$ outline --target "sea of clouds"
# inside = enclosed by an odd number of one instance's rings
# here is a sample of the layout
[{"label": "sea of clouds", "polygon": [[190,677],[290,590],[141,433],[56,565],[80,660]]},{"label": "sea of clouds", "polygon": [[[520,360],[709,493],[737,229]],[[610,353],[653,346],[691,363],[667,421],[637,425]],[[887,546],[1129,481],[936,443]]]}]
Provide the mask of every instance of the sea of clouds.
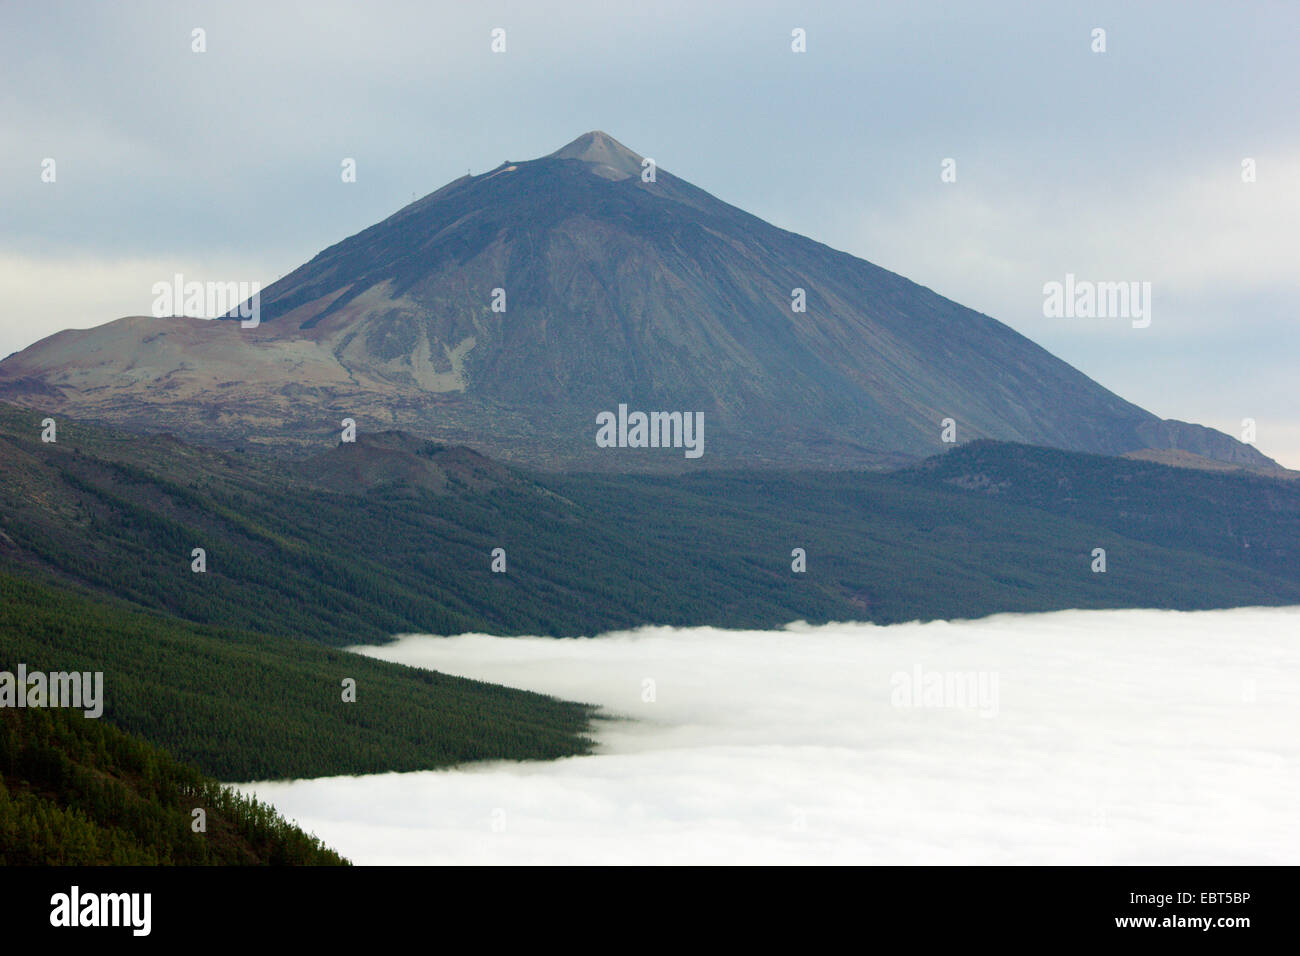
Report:
[{"label": "sea of clouds", "polygon": [[1152,610],[1079,611],[886,626],[863,624],[795,625],[776,631],[648,628],[581,639],[407,636],[388,646],[355,649],[376,657],[598,704],[611,719],[598,722],[596,754],[550,762],[477,764],[454,770],[243,785],[359,864],[965,863],[1282,864],[1300,863],[1300,607],[1184,613]]}]

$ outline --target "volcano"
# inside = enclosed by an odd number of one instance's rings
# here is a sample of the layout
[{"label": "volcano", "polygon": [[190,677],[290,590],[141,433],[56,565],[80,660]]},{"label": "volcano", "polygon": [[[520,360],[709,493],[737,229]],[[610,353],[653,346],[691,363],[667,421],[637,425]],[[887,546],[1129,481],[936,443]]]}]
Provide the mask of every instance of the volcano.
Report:
[{"label": "volcano", "polygon": [[[1010,328],[873,264],[764,222],[658,167],[602,132],[593,131],[539,160],[506,162],[482,175],[466,175],[323,252],[260,293],[260,323],[138,316],[49,337],[0,363],[0,398],[39,409],[217,444],[261,444],[320,449],[349,417],[363,430],[399,429],[538,468],[654,470],[716,466],[887,467],[940,451],[946,418],[955,440],[995,439],[1114,455],[1153,449],[1250,467],[1273,464],[1252,447],[1202,426],[1164,420],[1122,399]],[[622,406],[703,416],[704,454],[596,442],[598,417]]]}]

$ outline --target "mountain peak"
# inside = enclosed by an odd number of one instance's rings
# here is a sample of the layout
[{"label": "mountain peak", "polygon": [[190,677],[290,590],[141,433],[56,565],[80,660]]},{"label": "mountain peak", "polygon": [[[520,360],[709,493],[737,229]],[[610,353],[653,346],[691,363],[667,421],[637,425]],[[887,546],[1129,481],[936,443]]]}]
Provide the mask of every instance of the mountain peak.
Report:
[{"label": "mountain peak", "polygon": [[[673,470],[698,467],[683,454],[686,421],[707,420],[707,467],[863,468],[899,465],[942,449],[950,418],[961,441],[986,438],[1113,455],[1144,449],[1172,449],[1241,466],[1273,464],[1253,448],[1220,433],[1156,419],[1003,325],[874,265],[775,227],[663,172],[642,183],[639,156],[602,131],[591,131],[549,156],[463,180],[332,246],[260,293],[260,327],[245,331],[240,322],[136,317],[90,330],[66,330],[0,362],[0,397],[58,413],[233,443],[273,442],[302,448],[319,443],[326,424],[353,417],[550,470]],[[613,411],[658,422],[624,453],[606,453],[593,426]],[[338,458],[387,459],[381,448],[347,443]],[[396,437],[399,472],[419,456]],[[791,316],[799,288],[807,308]]]},{"label": "mountain peak", "polygon": [[593,172],[611,179],[624,179],[640,173],[643,158],[603,131],[595,130],[584,134],[547,157],[551,159],[576,159],[594,166]]}]

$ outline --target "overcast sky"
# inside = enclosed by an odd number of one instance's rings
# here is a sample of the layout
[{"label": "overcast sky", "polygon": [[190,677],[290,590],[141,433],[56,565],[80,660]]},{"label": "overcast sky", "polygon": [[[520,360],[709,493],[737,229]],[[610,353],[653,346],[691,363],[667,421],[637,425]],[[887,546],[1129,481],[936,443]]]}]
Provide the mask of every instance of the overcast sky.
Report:
[{"label": "overcast sky", "polygon": [[[1260,450],[1300,469],[1300,397],[1295,374],[1300,346],[1300,5],[1293,3],[1085,3],[964,3],[542,2],[457,4],[420,2],[192,3],[174,2],[0,4],[0,357],[56,331],[150,311],[153,283],[181,271],[187,278],[270,282],[329,246],[462,174],[551,152],[589,129],[602,129],[664,168],[769,221],[865,258],[1007,323],[1118,393],[1162,416],[1209,423],[1239,437],[1243,417],[1257,420]],[[1137,330],[1125,319],[1044,318],[1043,285],[1070,273],[1087,280],[1152,282],[1152,325]],[[355,158],[357,183],[341,182],[340,163]],[[791,52],[792,29],[806,30],[807,52]],[[491,52],[491,31],[506,30],[506,53]],[[943,159],[956,160],[956,182],[941,182]],[[192,52],[194,28],[206,31],[206,53]],[[41,182],[44,159],[55,159],[56,182]],[[1242,182],[1242,160],[1255,160],[1256,182]],[[1093,29],[1106,30],[1106,52],[1093,52]]]}]

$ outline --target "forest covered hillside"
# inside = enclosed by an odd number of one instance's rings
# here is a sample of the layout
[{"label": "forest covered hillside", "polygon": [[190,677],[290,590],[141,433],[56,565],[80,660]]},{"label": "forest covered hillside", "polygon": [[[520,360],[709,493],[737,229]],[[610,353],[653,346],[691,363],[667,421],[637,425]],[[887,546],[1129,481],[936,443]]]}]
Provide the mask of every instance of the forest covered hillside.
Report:
[{"label": "forest covered hillside", "polygon": [[[897,621],[1071,608],[1162,607],[1189,609],[1300,601],[1300,484],[1197,472],[1141,462],[993,443],[959,447],[924,468],[895,473],[722,470],[679,476],[534,475],[410,436],[376,436],[322,450],[309,466],[63,422],[56,443],[41,443],[35,413],[0,405],[0,571],[36,575],[191,622],[336,646],[385,641],[396,633],[482,633],[575,636],[646,624],[776,627],[795,619]],[[1076,494],[976,494],[944,469],[964,470],[976,454],[984,471],[1024,469]],[[1259,537],[1243,542],[1236,531],[1243,488],[1277,503]],[[1110,556],[1106,574],[1090,572],[1092,550],[1101,547]],[[806,572],[794,571],[794,549],[804,549]]]},{"label": "forest covered hillside", "polygon": [[66,709],[7,709],[0,710],[0,866],[31,865],[342,865],[348,861],[279,816],[271,806],[241,794],[179,762],[157,748],[110,725]]}]

